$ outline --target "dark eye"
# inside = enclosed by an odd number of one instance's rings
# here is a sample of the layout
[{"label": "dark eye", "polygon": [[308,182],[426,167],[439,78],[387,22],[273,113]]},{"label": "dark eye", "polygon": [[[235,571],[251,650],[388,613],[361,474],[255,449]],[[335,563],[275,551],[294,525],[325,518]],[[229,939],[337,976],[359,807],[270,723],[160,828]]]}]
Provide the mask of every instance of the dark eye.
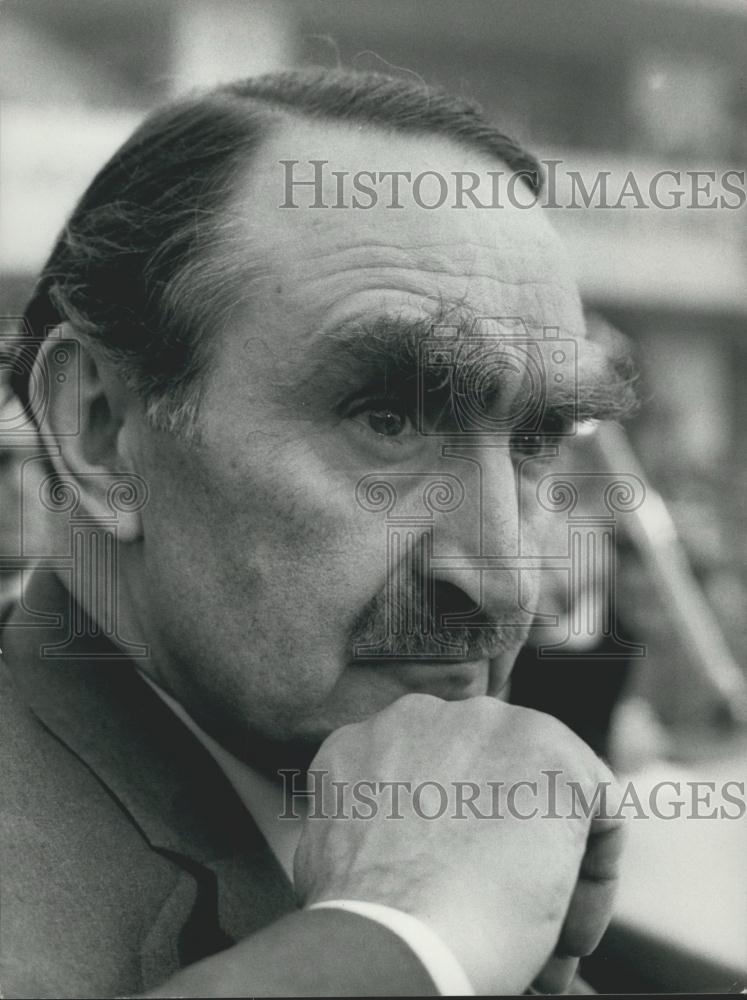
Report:
[{"label": "dark eye", "polygon": [[558,444],[570,433],[574,426],[572,421],[557,415],[547,415],[540,427],[535,431],[518,430],[513,433],[511,439],[511,449],[514,454],[525,456],[541,453],[549,445]]},{"label": "dark eye", "polygon": [[369,397],[355,401],[346,411],[344,415],[360,424],[380,437],[392,439],[412,434],[414,427],[408,408],[405,402],[394,397]]},{"label": "dark eye", "polygon": [[511,443],[511,449],[514,454],[525,455],[537,454],[548,442],[549,435],[544,432],[520,432],[512,434]]},{"label": "dark eye", "polygon": [[368,424],[375,433],[389,437],[395,437],[404,433],[407,428],[408,418],[404,413],[388,406],[383,408],[364,411],[362,415],[366,416]]}]

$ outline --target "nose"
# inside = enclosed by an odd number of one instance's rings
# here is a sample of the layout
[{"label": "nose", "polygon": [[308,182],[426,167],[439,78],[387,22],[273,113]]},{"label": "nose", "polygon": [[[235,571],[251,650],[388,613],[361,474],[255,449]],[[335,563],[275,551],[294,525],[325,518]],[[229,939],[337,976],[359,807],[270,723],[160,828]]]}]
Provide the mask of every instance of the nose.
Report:
[{"label": "nose", "polygon": [[434,526],[431,571],[436,586],[441,582],[460,588],[468,597],[475,609],[448,618],[442,623],[448,627],[468,624],[498,626],[529,625],[532,615],[524,606],[532,601],[535,587],[532,575],[520,569],[521,539],[528,526],[519,522],[528,513],[520,508],[517,487],[517,477],[508,442],[443,445],[443,462],[450,474],[459,478],[464,490],[464,498],[458,509],[439,515]]}]

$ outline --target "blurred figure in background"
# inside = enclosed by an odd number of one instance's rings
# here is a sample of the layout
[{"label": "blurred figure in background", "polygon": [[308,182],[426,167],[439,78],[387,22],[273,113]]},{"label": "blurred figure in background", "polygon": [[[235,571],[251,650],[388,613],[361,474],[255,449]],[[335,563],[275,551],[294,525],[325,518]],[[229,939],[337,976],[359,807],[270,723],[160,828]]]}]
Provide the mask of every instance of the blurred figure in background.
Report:
[{"label": "blurred figure in background", "polygon": [[[564,564],[543,569],[538,616],[527,643],[519,653],[511,680],[511,702],[553,714],[576,732],[600,755],[608,756],[612,716],[631,673],[632,660],[646,651],[634,642],[623,624],[625,610],[618,607],[615,566],[605,575],[602,560],[583,560],[581,565],[575,565],[570,550],[566,517],[557,515],[551,518],[552,541],[547,551],[568,554]],[[588,435],[582,434],[564,447],[559,467],[571,476],[603,476]],[[597,505],[585,499],[582,492],[579,501],[583,516],[592,520],[598,514]],[[626,556],[627,548],[619,544],[615,548],[618,561]],[[596,543],[601,544],[601,533],[597,532]]]},{"label": "blurred figure in background", "polygon": [[[651,484],[621,429],[581,427],[579,434],[565,444],[556,463],[560,480],[605,481],[625,469],[638,475],[648,501],[616,519],[614,560],[605,573],[600,559],[572,557],[565,516],[552,519],[555,540],[551,550],[568,558],[544,570],[539,612],[528,643],[520,653],[512,679],[511,701],[556,715],[602,755],[627,772],[652,760],[693,753],[693,726],[700,732],[699,748],[730,734],[733,722],[744,722],[745,686],[731,650],[741,648],[738,605],[745,591],[724,535],[724,523],[714,506],[704,518],[702,507],[680,505],[672,512],[685,530],[678,532],[665,504]],[[633,344],[602,317],[588,315],[589,333],[614,356],[631,356]],[[581,489],[573,515],[577,522],[595,522],[604,511],[602,497]],[[605,529],[603,517],[594,544],[597,551]]]}]

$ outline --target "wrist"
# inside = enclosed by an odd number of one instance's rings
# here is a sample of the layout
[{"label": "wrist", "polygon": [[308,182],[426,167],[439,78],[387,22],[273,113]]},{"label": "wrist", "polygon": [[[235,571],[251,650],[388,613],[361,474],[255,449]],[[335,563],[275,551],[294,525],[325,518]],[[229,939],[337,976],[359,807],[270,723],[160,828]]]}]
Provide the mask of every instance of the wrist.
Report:
[{"label": "wrist", "polygon": [[340,909],[346,912],[353,913],[381,924],[399,936],[415,955],[427,971],[438,993],[443,996],[475,996],[475,991],[461,964],[446,943],[427,923],[397,908],[382,904],[350,899],[334,899],[311,904],[309,910],[330,909]]}]

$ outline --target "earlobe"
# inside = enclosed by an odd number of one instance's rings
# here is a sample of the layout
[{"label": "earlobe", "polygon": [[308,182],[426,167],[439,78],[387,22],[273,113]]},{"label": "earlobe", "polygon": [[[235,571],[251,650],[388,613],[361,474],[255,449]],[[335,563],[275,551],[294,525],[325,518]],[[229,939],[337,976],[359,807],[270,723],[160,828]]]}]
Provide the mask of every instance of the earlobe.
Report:
[{"label": "earlobe", "polygon": [[[35,410],[41,435],[56,446],[50,449],[50,459],[58,480],[73,487],[86,514],[99,522],[116,520],[120,542],[137,541],[142,535],[142,526],[139,509],[130,510],[112,502],[123,490],[131,492],[133,481],[138,480],[125,444],[125,430],[129,413],[128,392],[119,379],[103,376],[101,360],[82,339],[76,337],[69,324],[63,324],[50,333],[41,346],[35,362],[33,376],[37,384],[44,387],[43,398]],[[66,359],[64,374],[58,370],[63,353]]]}]

